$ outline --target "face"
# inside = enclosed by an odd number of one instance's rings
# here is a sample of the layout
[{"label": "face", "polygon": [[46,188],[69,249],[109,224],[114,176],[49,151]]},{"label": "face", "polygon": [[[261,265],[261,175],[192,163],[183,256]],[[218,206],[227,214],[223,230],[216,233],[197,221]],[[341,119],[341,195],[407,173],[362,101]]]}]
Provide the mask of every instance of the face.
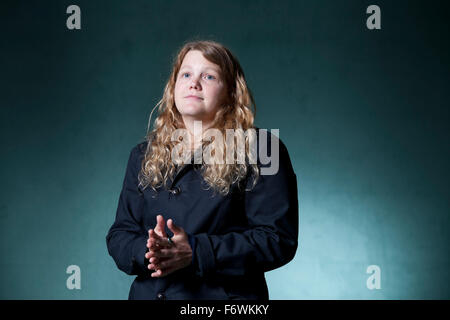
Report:
[{"label": "face", "polygon": [[182,116],[184,121],[188,121],[201,120],[206,124],[214,119],[215,114],[220,107],[226,93],[225,84],[221,76],[219,66],[207,60],[200,51],[194,50],[190,50],[185,56],[176,79],[175,90],[175,102],[177,109]]}]

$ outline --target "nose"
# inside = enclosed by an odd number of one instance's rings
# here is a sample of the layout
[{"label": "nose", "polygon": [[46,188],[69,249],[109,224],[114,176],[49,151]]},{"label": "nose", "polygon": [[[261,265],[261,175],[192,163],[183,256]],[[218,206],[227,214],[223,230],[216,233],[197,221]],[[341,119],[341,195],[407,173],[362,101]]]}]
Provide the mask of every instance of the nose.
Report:
[{"label": "nose", "polygon": [[190,86],[189,85],[190,90],[192,88],[199,89],[200,87],[199,81],[198,77],[194,77],[194,75],[191,79]]}]

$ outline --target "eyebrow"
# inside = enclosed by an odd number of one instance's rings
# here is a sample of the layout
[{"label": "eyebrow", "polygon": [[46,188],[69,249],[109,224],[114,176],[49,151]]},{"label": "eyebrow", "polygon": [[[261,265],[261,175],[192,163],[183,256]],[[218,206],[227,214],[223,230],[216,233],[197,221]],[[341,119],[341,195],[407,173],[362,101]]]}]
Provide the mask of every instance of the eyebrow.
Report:
[{"label": "eyebrow", "polygon": [[[216,71],[214,72],[220,73],[220,71],[212,67],[207,67],[203,69],[205,70],[209,70],[207,69],[211,70]],[[185,65],[181,68],[179,69],[182,70],[188,68],[190,69],[192,67],[188,65]]]}]

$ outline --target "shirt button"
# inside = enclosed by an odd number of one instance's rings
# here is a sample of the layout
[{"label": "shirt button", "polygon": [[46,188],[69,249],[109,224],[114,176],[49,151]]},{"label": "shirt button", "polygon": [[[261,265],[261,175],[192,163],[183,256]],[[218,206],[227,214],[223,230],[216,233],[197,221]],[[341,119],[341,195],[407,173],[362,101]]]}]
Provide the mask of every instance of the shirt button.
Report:
[{"label": "shirt button", "polygon": [[165,295],[164,294],[160,292],[160,293],[157,294],[157,298],[160,300],[164,300],[165,299]]}]

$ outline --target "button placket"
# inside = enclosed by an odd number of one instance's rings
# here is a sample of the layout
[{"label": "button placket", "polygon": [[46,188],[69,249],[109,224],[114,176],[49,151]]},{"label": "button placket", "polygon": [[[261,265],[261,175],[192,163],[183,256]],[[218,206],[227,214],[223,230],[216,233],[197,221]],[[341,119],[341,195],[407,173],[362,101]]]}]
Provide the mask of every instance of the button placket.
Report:
[{"label": "button placket", "polygon": [[164,293],[160,292],[157,294],[157,298],[160,300],[164,300],[165,298],[165,297]]},{"label": "button placket", "polygon": [[172,188],[170,191],[172,194],[177,195],[180,193],[181,193],[181,189],[177,186],[177,187]]}]

